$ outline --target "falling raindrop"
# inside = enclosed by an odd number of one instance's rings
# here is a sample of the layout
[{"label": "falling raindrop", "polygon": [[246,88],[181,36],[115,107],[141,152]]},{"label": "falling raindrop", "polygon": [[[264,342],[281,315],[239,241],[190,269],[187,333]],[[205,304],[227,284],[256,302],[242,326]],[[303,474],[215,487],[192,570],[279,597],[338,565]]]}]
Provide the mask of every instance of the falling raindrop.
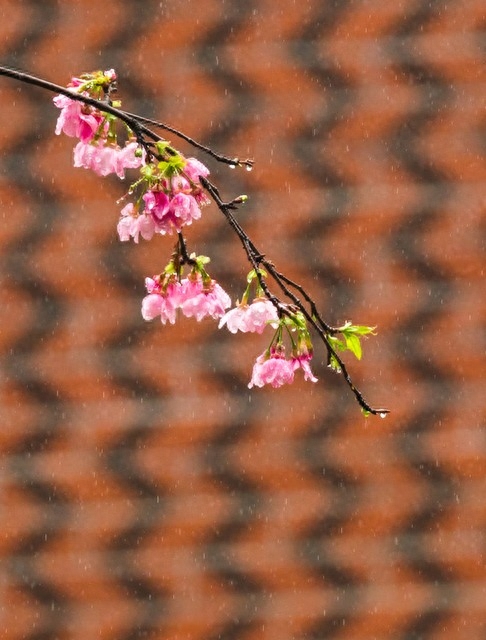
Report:
[{"label": "falling raindrop", "polygon": [[251,172],[253,168],[252,165],[246,165],[246,170],[249,172]]}]

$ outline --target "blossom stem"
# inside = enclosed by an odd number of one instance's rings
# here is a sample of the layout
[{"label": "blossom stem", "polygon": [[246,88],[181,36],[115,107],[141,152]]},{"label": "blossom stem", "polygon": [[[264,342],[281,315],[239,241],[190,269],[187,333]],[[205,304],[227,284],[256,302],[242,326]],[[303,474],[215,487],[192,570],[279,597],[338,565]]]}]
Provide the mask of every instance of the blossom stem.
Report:
[{"label": "blossom stem", "polygon": [[232,166],[244,166],[252,168],[254,163],[253,159],[248,159],[242,160],[238,158],[232,158],[218,153],[175,128],[159,121],[127,112],[124,113],[140,123],[160,128],[173,134],[189,143],[192,146],[202,151],[219,162]]}]

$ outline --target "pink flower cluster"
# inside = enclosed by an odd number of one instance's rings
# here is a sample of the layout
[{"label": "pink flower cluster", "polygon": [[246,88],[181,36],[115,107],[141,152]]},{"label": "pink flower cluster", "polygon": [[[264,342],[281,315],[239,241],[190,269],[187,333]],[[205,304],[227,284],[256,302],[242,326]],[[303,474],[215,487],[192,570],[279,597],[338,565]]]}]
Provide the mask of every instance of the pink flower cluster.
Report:
[{"label": "pink flower cluster", "polygon": [[305,379],[316,383],[317,379],[313,374],[310,367],[310,361],[312,357],[312,348],[307,331],[300,328],[297,343],[293,342],[292,359],[286,359],[284,346],[281,340],[281,331],[285,323],[279,317],[277,310],[270,300],[259,295],[249,305],[246,301],[246,292],[241,303],[224,314],[219,323],[219,329],[226,325],[230,333],[243,332],[253,332],[261,334],[268,325],[277,330],[272,341],[272,346],[259,356],[254,365],[249,388],[254,386],[261,387],[267,384],[277,387],[292,383],[294,379],[294,372],[299,368],[303,369]]},{"label": "pink flower cluster", "polygon": [[[57,121],[55,132],[58,136],[61,132],[69,136],[80,139],[74,150],[74,166],[93,170],[97,175],[104,176],[115,172],[120,178],[124,178],[124,169],[137,168],[143,164],[142,154],[135,154],[140,146],[132,140],[126,141],[124,148],[113,142],[107,117],[97,109],[63,95],[58,95],[53,99],[54,103],[61,111]],[[78,92],[86,82],[78,78],[73,78],[70,84],[70,90],[74,93]],[[104,72],[105,79],[113,81],[116,79],[116,73],[112,70]],[[90,96],[89,92],[81,90],[81,95]]]},{"label": "pink flower cluster", "polygon": [[100,139],[97,143],[79,141],[74,150],[74,166],[93,170],[97,175],[104,176],[114,173],[122,180],[125,176],[125,169],[132,169],[140,167],[143,162],[141,155],[135,155],[140,146],[134,141],[130,141],[122,148],[115,144],[107,144],[104,140]]},{"label": "pink flower cluster", "polygon": [[123,208],[117,229],[121,241],[128,241],[131,237],[137,243],[140,235],[146,240],[150,240],[155,233],[163,235],[181,231],[184,226],[188,226],[201,217],[201,206],[210,203],[200,184],[200,176],[206,177],[210,172],[201,162],[194,158],[187,158],[183,171],[184,175],[177,175],[169,180],[164,178],[156,188],[148,189],[142,197],[144,209],[140,212],[136,206],[130,203]]},{"label": "pink flower cluster", "polygon": [[317,378],[312,373],[310,366],[311,354],[296,355],[290,359],[286,359],[283,347],[273,347],[266,351],[259,356],[256,361],[253,368],[252,377],[248,387],[252,388],[253,386],[262,387],[267,384],[271,384],[275,388],[292,383],[294,379],[294,373],[298,368],[302,368],[305,381],[317,382]]},{"label": "pink flower cluster", "polygon": [[221,317],[227,308],[232,304],[228,295],[216,281],[212,280],[208,283],[204,283],[201,275],[187,277],[181,281],[173,280],[166,286],[161,286],[160,277],[146,278],[146,287],[148,294],[142,301],[142,315],[145,320],[151,320],[159,316],[164,325],[167,321],[174,325],[176,318],[176,312],[179,308],[185,317],[195,317],[198,322],[208,315],[215,319]]},{"label": "pink flower cluster", "polygon": [[[155,234],[168,235],[181,232],[184,227],[201,218],[201,207],[210,202],[203,188],[204,180],[209,174],[207,167],[195,158],[184,158],[164,140],[141,145],[129,129],[129,138],[122,148],[117,142],[115,115],[105,112],[101,104],[96,108],[64,95],[54,97],[54,103],[60,110],[55,131],[78,139],[74,152],[74,166],[90,169],[100,176],[115,174],[123,180],[126,170],[141,168],[140,178],[131,185],[127,195],[133,197],[121,210],[117,228],[120,240],[139,242],[139,237],[149,241]],[[260,279],[268,274],[256,267],[248,275],[248,284],[241,302],[233,309],[228,295],[215,280],[211,279],[204,266],[210,258],[193,254],[188,258],[183,239],[179,238],[179,246],[162,275],[145,279],[147,294],[143,299],[141,310],[143,318],[148,321],[159,317],[162,323],[174,324],[179,310],[185,317],[194,317],[198,322],[208,316],[219,320],[219,328],[226,326],[231,333],[250,332],[261,334],[268,325],[275,330],[269,348],[256,359],[248,387],[262,387],[268,384],[276,388],[293,382],[296,369],[302,369],[305,381],[317,382],[311,370],[312,346],[304,316],[293,311],[281,315],[272,302],[264,296],[265,289]],[[69,86],[70,93],[101,99],[109,97],[117,77],[113,70],[83,74],[82,78],[73,78]],[[284,330],[292,344],[291,358],[286,357],[283,339]],[[181,280],[182,264],[192,264],[189,276]],[[256,280],[256,298],[248,303],[251,288],[255,286]]]}]

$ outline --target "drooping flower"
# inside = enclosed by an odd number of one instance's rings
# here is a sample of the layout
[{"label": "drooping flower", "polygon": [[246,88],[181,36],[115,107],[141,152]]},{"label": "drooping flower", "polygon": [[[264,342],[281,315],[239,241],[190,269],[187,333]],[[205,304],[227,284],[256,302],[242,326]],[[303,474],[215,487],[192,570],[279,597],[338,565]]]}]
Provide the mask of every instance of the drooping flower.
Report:
[{"label": "drooping flower", "polygon": [[131,142],[121,149],[118,145],[107,144],[105,140],[101,139],[96,143],[79,141],[74,149],[74,166],[93,170],[98,175],[105,176],[115,172],[122,180],[125,175],[125,169],[130,168],[138,168],[142,163],[142,159],[134,154],[138,147],[137,142]]},{"label": "drooping flower", "polygon": [[275,389],[283,385],[292,383],[294,379],[294,367],[291,361],[286,359],[283,347],[272,347],[270,351],[266,351],[257,358],[253,368],[251,381],[248,385],[249,389],[255,386],[262,387],[267,384],[271,384]]},{"label": "drooping flower", "polygon": [[232,334],[238,331],[245,332],[255,332],[261,334],[268,325],[276,326],[279,320],[277,312],[274,305],[266,298],[255,298],[251,304],[241,304],[230,310],[222,317],[219,324],[219,328],[225,325]]},{"label": "drooping flower", "polygon": [[124,173],[125,169],[134,169],[138,168],[144,164],[144,153],[138,155],[139,146],[137,142],[133,140],[126,142],[124,147],[118,149],[115,161],[115,172],[120,178],[124,178]]},{"label": "drooping flower", "polygon": [[79,141],[74,149],[74,166],[93,170],[98,175],[105,176],[114,171],[114,157],[116,154],[116,148],[104,145],[104,141],[100,140],[97,144],[92,144],[88,142]]},{"label": "drooping flower", "polygon": [[201,211],[195,199],[192,195],[181,192],[174,195],[170,202],[170,210],[174,217],[176,230],[179,232],[183,226],[191,224],[193,220],[198,220],[201,216]]},{"label": "drooping flower", "polygon": [[275,305],[268,298],[255,298],[248,308],[248,321],[249,331],[253,331],[261,334],[268,324],[275,326],[278,324],[279,318]]},{"label": "drooping flower", "polygon": [[314,375],[310,367],[310,362],[313,356],[309,353],[298,355],[292,358],[292,365],[295,371],[299,368],[303,369],[304,376],[304,380],[313,382],[317,382],[318,380]]},{"label": "drooping flower", "polygon": [[236,333],[238,330],[244,332],[248,332],[247,323],[247,313],[248,305],[238,305],[226,312],[219,322],[218,328],[222,328],[225,324],[231,333]]},{"label": "drooping flower", "polygon": [[174,325],[176,318],[176,313],[180,300],[181,286],[179,282],[175,281],[162,288],[157,278],[146,278],[146,287],[149,294],[142,300],[142,315],[144,319],[148,321],[160,316],[161,322],[165,325],[167,321]]},{"label": "drooping flower", "polygon": [[103,116],[98,113],[93,113],[93,110],[80,102],[71,99],[63,95],[58,95],[53,100],[54,104],[61,109],[56,125],[55,133],[58,135],[62,132],[71,137],[77,137],[83,142],[89,142],[94,136],[103,121]]},{"label": "drooping flower", "polygon": [[171,234],[175,231],[181,231],[181,226],[178,222],[176,217],[170,206],[171,202],[167,194],[163,191],[148,190],[143,196],[146,213],[151,216],[154,221],[156,231],[161,234]]},{"label": "drooping flower", "polygon": [[129,241],[132,236],[132,232],[134,220],[132,216],[127,214],[121,216],[117,225],[117,230],[119,237],[120,241],[125,242]]},{"label": "drooping flower", "polygon": [[185,188],[184,182],[187,186],[187,190],[191,190],[189,184],[184,178],[178,177],[171,181],[176,190],[175,194],[170,198],[164,191],[158,190],[149,190],[143,195],[146,211],[153,217],[156,224],[156,231],[162,234],[170,234],[181,231],[183,227],[190,224],[201,217],[201,211],[194,197],[182,190]]},{"label": "drooping flower", "polygon": [[188,180],[184,176],[180,175],[175,175],[177,176],[172,177],[170,181],[170,185],[172,194],[174,195],[181,192],[186,193],[191,193],[191,186]]},{"label": "drooping flower", "polygon": [[203,189],[200,181],[200,177],[207,177],[210,173],[208,168],[205,165],[195,158],[192,157],[187,159],[184,169],[184,173],[192,183],[191,193],[199,206],[205,206],[211,203],[209,198]]},{"label": "drooping flower", "polygon": [[147,321],[153,320],[157,316],[161,315],[162,309],[163,297],[158,294],[149,294],[143,298],[142,303],[141,313],[143,318]]},{"label": "drooping flower", "polygon": [[205,165],[195,158],[191,157],[192,158],[188,158],[184,167],[184,172],[193,183],[198,184],[200,183],[200,176],[206,177],[210,174],[209,169]]},{"label": "drooping flower", "polygon": [[138,243],[140,234],[144,240],[150,240],[156,232],[156,225],[152,217],[144,213],[140,214],[137,213],[134,205],[130,202],[122,209],[120,219],[117,226],[117,231],[121,242],[128,241],[132,237],[135,243]]},{"label": "drooping flower", "polygon": [[231,300],[228,295],[216,281],[212,280],[208,283],[205,283],[200,275],[182,280],[181,285],[181,296],[180,307],[183,314],[187,317],[194,317],[198,321],[207,316],[217,319],[224,315],[225,311],[231,304]]}]

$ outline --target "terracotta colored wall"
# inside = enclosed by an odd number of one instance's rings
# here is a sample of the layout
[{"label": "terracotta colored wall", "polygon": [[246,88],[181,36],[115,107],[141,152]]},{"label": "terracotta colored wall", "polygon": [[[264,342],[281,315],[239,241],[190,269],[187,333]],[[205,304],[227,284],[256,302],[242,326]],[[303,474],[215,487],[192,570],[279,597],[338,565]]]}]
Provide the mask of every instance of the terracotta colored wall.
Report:
[{"label": "terracotta colored wall", "polygon": [[[262,338],[219,333],[212,322],[144,323],[139,314],[145,276],[159,271],[170,255],[171,243],[162,237],[136,247],[119,244],[115,230],[123,184],[71,168],[72,141],[52,135],[57,115],[47,94],[0,77],[0,278],[1,554],[0,621],[6,640],[131,640],[135,639],[308,640],[480,640],[486,620],[485,524],[486,520],[484,218],[486,174],[484,127],[485,68],[484,1],[282,0],[145,2],[76,0],[72,2],[1,0],[0,60],[62,84],[81,70],[116,67],[125,108],[167,121],[226,153],[254,156],[257,165],[251,175],[207,162],[227,198],[248,192],[251,201],[238,215],[259,246],[291,277],[307,282],[329,321],[378,324],[379,336],[365,343],[365,358],[351,368],[370,400],[393,409],[387,420],[364,420],[340,379],[325,368],[322,351],[316,359],[317,386],[298,380],[290,389],[247,391],[252,360],[263,348]],[[211,272],[237,298],[248,266],[214,207],[188,233],[191,250],[212,255]]]}]

